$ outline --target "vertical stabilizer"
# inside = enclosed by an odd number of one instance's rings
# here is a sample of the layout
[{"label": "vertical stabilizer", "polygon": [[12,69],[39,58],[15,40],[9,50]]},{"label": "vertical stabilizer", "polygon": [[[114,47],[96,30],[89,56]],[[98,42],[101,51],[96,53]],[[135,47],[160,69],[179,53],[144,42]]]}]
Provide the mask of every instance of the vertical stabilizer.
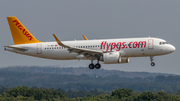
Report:
[{"label": "vertical stabilizer", "polygon": [[14,42],[15,45],[20,44],[24,44],[35,43],[39,43],[42,41],[38,41],[25,27],[26,26],[22,26],[24,25],[15,17],[7,17],[7,18],[11,32]]}]

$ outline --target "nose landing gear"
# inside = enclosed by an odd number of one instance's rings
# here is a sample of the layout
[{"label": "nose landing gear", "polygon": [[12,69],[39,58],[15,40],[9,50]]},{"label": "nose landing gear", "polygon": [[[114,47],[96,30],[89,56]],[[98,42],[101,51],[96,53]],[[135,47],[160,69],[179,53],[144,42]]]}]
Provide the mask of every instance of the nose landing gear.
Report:
[{"label": "nose landing gear", "polygon": [[155,63],[152,61],[154,60],[152,56],[150,57],[151,65],[151,66],[155,66]]},{"label": "nose landing gear", "polygon": [[151,66],[155,66],[155,63],[153,62],[151,62]]}]

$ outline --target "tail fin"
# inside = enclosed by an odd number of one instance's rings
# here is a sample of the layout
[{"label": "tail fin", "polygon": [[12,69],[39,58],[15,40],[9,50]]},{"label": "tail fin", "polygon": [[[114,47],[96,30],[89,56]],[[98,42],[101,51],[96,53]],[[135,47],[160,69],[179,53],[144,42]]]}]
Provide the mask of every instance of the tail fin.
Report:
[{"label": "tail fin", "polygon": [[15,17],[7,17],[7,18],[11,32],[14,42],[15,45],[20,44],[36,43],[40,43],[42,41],[38,41],[25,27],[26,26],[22,26],[24,25]]}]

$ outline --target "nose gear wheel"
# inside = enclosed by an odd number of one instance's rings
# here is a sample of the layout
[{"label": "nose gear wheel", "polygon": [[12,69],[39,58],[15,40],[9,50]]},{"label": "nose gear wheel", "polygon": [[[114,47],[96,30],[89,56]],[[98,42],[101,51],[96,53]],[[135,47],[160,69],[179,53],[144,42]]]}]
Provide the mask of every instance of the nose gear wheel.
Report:
[{"label": "nose gear wheel", "polygon": [[152,61],[154,60],[152,56],[150,57],[151,65],[151,66],[155,66],[155,63]]},{"label": "nose gear wheel", "polygon": [[153,62],[151,62],[151,66],[155,66],[155,63]]}]

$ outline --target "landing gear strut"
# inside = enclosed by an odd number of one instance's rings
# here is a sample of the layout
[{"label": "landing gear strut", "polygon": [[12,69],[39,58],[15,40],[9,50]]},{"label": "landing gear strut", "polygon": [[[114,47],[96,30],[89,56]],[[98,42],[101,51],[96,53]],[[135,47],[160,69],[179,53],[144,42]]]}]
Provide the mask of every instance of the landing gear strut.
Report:
[{"label": "landing gear strut", "polygon": [[155,63],[152,61],[154,60],[152,56],[150,57],[151,65],[151,66],[155,66]]},{"label": "landing gear strut", "polygon": [[93,62],[93,60],[91,60],[91,64],[89,66],[90,69],[95,69],[93,68],[100,69],[101,67],[101,65],[99,63],[99,58],[97,61],[97,64],[94,65]]}]

